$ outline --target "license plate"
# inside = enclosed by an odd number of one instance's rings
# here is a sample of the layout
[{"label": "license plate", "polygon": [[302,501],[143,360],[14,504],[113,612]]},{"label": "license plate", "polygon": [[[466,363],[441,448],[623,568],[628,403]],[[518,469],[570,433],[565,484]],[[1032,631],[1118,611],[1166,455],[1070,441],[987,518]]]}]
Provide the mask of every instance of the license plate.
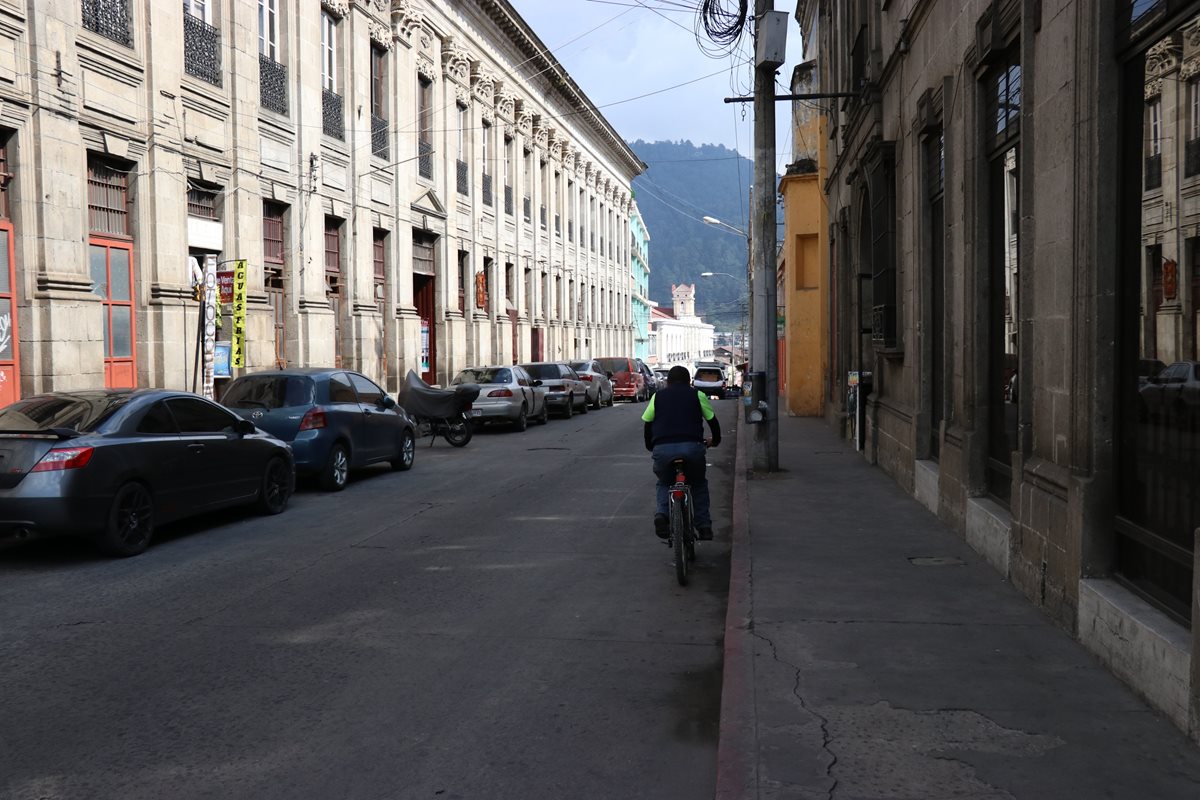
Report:
[{"label": "license plate", "polygon": [[470,416],[474,417],[478,417],[482,416],[482,409],[472,409],[470,412]]}]

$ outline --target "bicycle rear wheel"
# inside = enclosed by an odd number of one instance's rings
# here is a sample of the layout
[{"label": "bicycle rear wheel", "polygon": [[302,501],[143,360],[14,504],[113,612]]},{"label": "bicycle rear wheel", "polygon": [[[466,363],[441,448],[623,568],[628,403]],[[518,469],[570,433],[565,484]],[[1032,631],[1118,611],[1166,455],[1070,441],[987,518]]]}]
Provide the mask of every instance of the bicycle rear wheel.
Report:
[{"label": "bicycle rear wheel", "polygon": [[679,585],[686,586],[688,582],[688,565],[687,550],[689,538],[687,534],[685,515],[682,505],[679,501],[672,499],[670,505],[670,527],[675,557],[675,573]]}]

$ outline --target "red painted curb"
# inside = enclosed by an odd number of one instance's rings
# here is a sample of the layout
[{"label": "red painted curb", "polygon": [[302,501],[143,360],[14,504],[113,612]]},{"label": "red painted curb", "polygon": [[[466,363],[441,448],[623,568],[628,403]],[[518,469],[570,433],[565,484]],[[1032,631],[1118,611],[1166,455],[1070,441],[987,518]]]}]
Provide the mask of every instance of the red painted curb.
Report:
[{"label": "red painted curb", "polygon": [[746,425],[739,405],[738,414],[732,507],[731,560],[724,642],[724,657],[717,762],[716,800],[739,800],[757,796],[757,755],[752,626],[752,567],[745,446]]}]

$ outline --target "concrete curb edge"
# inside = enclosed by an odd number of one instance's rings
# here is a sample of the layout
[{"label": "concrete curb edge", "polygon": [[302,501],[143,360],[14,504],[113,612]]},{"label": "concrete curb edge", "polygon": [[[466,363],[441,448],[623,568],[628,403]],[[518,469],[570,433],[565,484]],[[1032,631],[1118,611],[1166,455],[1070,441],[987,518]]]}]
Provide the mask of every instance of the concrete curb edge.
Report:
[{"label": "concrete curb edge", "polygon": [[752,621],[752,554],[750,542],[746,454],[746,424],[739,404],[732,503],[730,572],[724,640],[723,671],[717,761],[716,800],[739,800],[757,795],[757,770],[756,721]]}]

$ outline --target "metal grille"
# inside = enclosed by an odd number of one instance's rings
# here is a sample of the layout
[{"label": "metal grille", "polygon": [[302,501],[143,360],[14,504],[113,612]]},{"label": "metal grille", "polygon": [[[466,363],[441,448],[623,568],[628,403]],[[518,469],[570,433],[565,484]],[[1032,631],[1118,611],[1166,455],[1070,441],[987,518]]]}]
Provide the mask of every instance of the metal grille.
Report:
[{"label": "metal grille", "polygon": [[432,179],[433,175],[433,160],[432,158],[433,148],[431,143],[424,141],[420,141],[418,147],[419,173],[421,177],[428,179]]},{"label": "metal grille", "polygon": [[505,213],[511,217],[514,213],[514,196],[513,187],[506,185],[504,188],[504,199]]},{"label": "metal grille", "polygon": [[132,46],[128,0],[82,0],[82,20],[85,28],[128,47]]},{"label": "metal grille", "polygon": [[372,138],[372,151],[374,155],[385,159],[389,157],[389,146],[388,125],[387,120],[371,114]]},{"label": "metal grille", "polygon": [[126,173],[100,161],[90,161],[88,171],[88,203],[89,229],[94,232],[124,235],[128,235],[128,185]]},{"label": "metal grille", "polygon": [[489,206],[493,205],[493,189],[492,176],[486,173],[482,174],[482,186],[483,200],[484,204]]},{"label": "metal grille", "polygon": [[1162,159],[1161,154],[1156,154],[1145,158],[1144,179],[1144,186],[1145,190],[1152,190],[1160,188],[1162,184]]},{"label": "metal grille", "polygon": [[192,187],[187,190],[187,212],[189,216],[208,219],[216,219],[216,192],[200,188]]},{"label": "metal grille", "polygon": [[220,32],[214,27],[195,16],[184,13],[184,56],[185,71],[189,74],[216,86],[222,86]]},{"label": "metal grille", "polygon": [[263,254],[264,262],[279,264],[284,264],[284,239],[283,222],[284,206],[269,202],[264,202],[263,217]]},{"label": "metal grille", "polygon": [[328,89],[323,89],[322,94],[323,129],[324,134],[343,141],[345,137],[344,101],[342,96]]},{"label": "metal grille", "polygon": [[465,195],[469,195],[469,172],[467,163],[460,159],[456,159],[457,189],[458,193]]},{"label": "metal grille", "polygon": [[260,55],[260,103],[263,107],[284,115],[288,112],[287,67],[264,55]]}]

